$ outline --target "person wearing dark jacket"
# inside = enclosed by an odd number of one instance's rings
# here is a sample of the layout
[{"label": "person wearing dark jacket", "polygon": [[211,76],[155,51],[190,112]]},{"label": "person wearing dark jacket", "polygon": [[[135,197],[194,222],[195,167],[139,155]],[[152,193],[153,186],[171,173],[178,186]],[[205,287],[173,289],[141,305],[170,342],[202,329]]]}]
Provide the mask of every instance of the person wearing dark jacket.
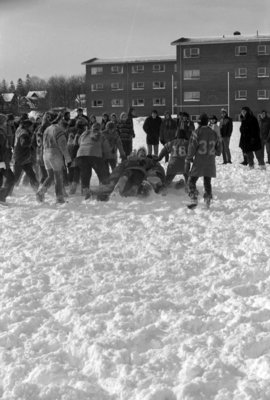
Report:
[{"label": "person wearing dark jacket", "polygon": [[247,156],[248,165],[251,169],[254,168],[254,152],[259,164],[261,169],[265,169],[265,165],[263,157],[261,140],[260,135],[260,129],[259,124],[257,118],[253,114],[249,107],[242,107],[241,113],[242,121],[240,127],[240,141],[239,146],[242,150]]},{"label": "person wearing dark jacket", "polygon": [[222,148],[223,164],[231,163],[231,155],[229,146],[230,144],[230,140],[232,133],[233,129],[233,125],[232,118],[229,117],[227,113],[226,109],[222,109],[221,112],[221,116],[219,128],[220,128],[220,132],[222,139]]},{"label": "person wearing dark jacket", "polygon": [[261,137],[262,146],[263,158],[264,156],[264,151],[266,148],[267,158],[267,163],[270,164],[270,119],[267,114],[267,110],[263,110],[259,116],[260,135]]},{"label": "person wearing dark jacket", "polygon": [[193,131],[195,130],[195,126],[193,121],[190,120],[190,117],[188,113],[187,112],[183,112],[181,113],[181,117],[179,120],[177,128],[177,132],[182,131],[184,134],[187,140],[189,140]]},{"label": "person wearing dark jacket", "polygon": [[23,170],[29,178],[32,188],[37,191],[39,184],[35,173],[33,169],[33,158],[32,139],[32,135],[31,128],[33,124],[31,120],[27,119],[23,119],[20,124],[16,131],[15,138],[15,143],[13,157],[14,163],[14,167],[15,185],[19,180]]},{"label": "person wearing dark jacket", "polygon": [[126,112],[122,112],[120,115],[120,119],[118,124],[117,125],[117,130],[119,134],[123,147],[124,153],[125,151],[126,156],[129,156],[131,154],[133,146],[133,139],[135,135],[133,127],[133,122],[131,118],[129,118]]},{"label": "person wearing dark jacket", "polygon": [[146,139],[148,154],[151,155],[154,147],[154,155],[158,157],[159,141],[160,129],[162,121],[162,119],[158,116],[158,112],[156,110],[152,110],[151,115],[147,117],[143,125],[143,130],[145,131],[146,135]]},{"label": "person wearing dark jacket", "polygon": [[0,193],[0,202],[6,203],[6,198],[12,189],[15,180],[14,175],[10,168],[10,161],[9,146],[6,128],[6,123],[7,119],[4,114],[0,114],[0,178],[1,182]]}]

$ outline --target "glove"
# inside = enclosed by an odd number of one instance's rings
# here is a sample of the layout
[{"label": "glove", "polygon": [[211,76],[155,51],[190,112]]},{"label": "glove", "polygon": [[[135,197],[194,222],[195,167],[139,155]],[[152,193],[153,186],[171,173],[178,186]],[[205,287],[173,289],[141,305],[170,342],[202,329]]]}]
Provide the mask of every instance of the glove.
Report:
[{"label": "glove", "polygon": [[190,166],[191,166],[190,162],[186,161],[185,163],[185,167],[184,170],[185,168],[185,172],[188,176],[190,172]]}]

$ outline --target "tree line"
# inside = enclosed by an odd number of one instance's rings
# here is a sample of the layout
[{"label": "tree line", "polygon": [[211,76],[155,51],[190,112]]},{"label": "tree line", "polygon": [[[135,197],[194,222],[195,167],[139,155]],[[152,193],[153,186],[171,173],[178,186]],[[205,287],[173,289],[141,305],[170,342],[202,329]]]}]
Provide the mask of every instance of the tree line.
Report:
[{"label": "tree line", "polygon": [[47,91],[48,106],[51,108],[58,107],[62,107],[73,108],[75,105],[75,99],[80,94],[85,94],[86,92],[85,75],[74,75],[69,77],[61,76],[51,76],[48,80],[42,79],[36,76],[31,76],[27,74],[25,79],[19,78],[16,84],[12,80],[8,84],[4,78],[0,84],[0,93],[15,93],[20,98],[26,96],[29,91]]}]

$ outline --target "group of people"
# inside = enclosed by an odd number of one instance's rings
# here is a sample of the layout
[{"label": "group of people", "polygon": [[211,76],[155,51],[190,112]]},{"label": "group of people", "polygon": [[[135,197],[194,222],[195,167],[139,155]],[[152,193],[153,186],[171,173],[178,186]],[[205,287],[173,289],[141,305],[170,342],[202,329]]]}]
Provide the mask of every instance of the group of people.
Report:
[{"label": "group of people", "polygon": [[[109,115],[104,112],[100,123],[94,115],[86,116],[82,108],[78,108],[76,117],[72,119],[69,111],[57,114],[48,111],[34,121],[28,118],[28,114],[22,115],[16,125],[15,116],[0,114],[0,201],[5,203],[7,196],[11,195],[15,185],[19,182],[23,171],[26,174],[39,202],[43,202],[48,188],[54,183],[57,203],[64,203],[67,196],[66,187],[69,186],[69,195],[75,194],[79,184],[83,195],[87,199],[94,195],[101,200],[107,199],[114,191],[123,196],[145,196],[151,191],[166,193],[167,186],[171,185],[176,175],[183,175],[184,179],[180,179],[176,184],[179,187],[185,187],[193,203],[197,204],[198,194],[195,184],[200,176],[204,178],[205,200],[209,205],[212,197],[211,178],[216,176],[215,158],[222,153],[224,164],[231,163],[230,140],[233,128],[232,120],[225,109],[221,110],[220,120],[214,115],[209,117],[205,114],[200,115],[196,129],[187,112],[179,112],[178,119],[173,119],[170,112],[166,112],[162,119],[154,109],[145,120],[143,126],[146,136],[147,148],[133,149],[134,129],[133,125],[134,109],[121,113],[119,119],[115,114]],[[241,111],[240,144],[244,157],[244,162],[252,168],[254,164],[254,154],[261,167],[265,167],[264,160],[264,147],[270,162],[270,120],[265,110],[261,114],[259,123],[248,107],[243,107]],[[99,188],[94,193],[91,189],[90,184],[93,169],[99,179]],[[164,158],[168,163],[166,172],[160,161]],[[163,147],[159,152],[160,142]]]}]

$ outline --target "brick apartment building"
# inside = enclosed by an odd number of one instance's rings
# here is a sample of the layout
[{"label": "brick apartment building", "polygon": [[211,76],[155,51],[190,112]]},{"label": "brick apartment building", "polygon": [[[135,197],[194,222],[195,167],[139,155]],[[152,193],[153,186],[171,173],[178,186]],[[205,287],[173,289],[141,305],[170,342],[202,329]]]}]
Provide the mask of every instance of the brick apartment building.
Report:
[{"label": "brick apartment building", "polygon": [[176,58],[162,57],[146,57],[111,59],[103,59],[93,58],[82,63],[86,68],[86,103],[88,115],[93,114],[100,116],[103,112],[120,114],[123,110],[127,112],[130,107],[134,107],[136,115],[141,116],[145,116],[149,115],[152,109],[157,109],[161,115],[167,110],[173,111],[173,106],[178,103],[175,95],[177,88],[177,82],[174,78],[176,75]]},{"label": "brick apartment building", "polygon": [[270,112],[270,35],[263,35],[245,36],[236,31],[232,36],[207,38],[181,38],[171,43],[176,46],[178,78],[176,78],[179,83],[177,96],[179,100],[177,109],[187,111],[195,118],[203,111],[219,116],[221,107],[225,107],[233,118],[237,120],[242,107],[249,106],[256,116],[262,109],[266,109]]}]

